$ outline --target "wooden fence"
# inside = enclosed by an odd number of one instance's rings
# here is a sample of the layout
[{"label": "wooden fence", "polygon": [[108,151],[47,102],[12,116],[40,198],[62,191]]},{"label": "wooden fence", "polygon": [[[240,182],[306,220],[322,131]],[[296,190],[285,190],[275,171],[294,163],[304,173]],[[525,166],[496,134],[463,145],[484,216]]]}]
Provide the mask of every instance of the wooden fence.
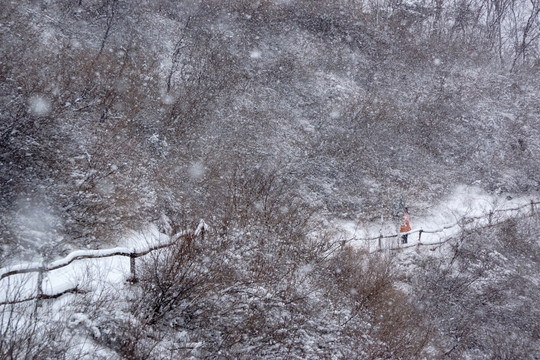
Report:
[{"label": "wooden fence", "polygon": [[[65,267],[78,260],[122,256],[130,258],[130,266],[131,280],[136,282],[136,259],[157,250],[169,247],[177,243],[180,239],[185,240],[191,240],[195,237],[204,237],[208,227],[202,219],[195,231],[187,231],[173,236],[169,242],[161,244],[157,244],[138,251],[126,248],[119,248],[100,250],[76,251],[64,258],[56,261],[48,265],[40,265],[20,266],[2,271],[0,269],[0,280],[11,276],[35,272],[39,273],[37,286],[38,290],[36,296],[27,299],[1,302],[0,305],[12,304],[27,301],[52,298],[60,296],[66,293],[81,292],[77,287],[69,289],[57,294],[44,294],[41,288],[42,277],[44,273]],[[483,219],[489,220],[487,226],[493,225],[494,218],[495,214],[521,210],[530,206],[530,216],[534,215],[535,211],[535,206],[540,203],[532,200],[529,203],[513,208],[491,210],[489,213],[478,216],[470,217],[466,216],[455,222],[434,230],[422,229],[417,229],[404,233],[396,233],[388,235],[379,234],[379,236],[363,238],[353,238],[347,241],[378,241],[378,251],[383,250],[382,245],[382,239],[400,238],[398,237],[405,234],[409,235],[418,233],[418,242],[413,244],[384,249],[391,251],[418,246],[431,245],[439,245],[445,243],[450,238],[434,243],[422,243],[422,234],[433,233],[438,233],[459,226]]]},{"label": "wooden fence", "polygon": [[[452,228],[469,224],[477,220],[487,219],[488,223],[484,226],[492,226],[494,223],[494,216],[499,213],[505,213],[518,211],[529,208],[529,215],[532,216],[535,214],[535,206],[540,204],[540,201],[531,200],[530,202],[514,208],[496,209],[492,210],[488,213],[477,216],[464,216],[457,221],[437,229],[415,229],[408,232],[396,233],[385,235],[381,234],[378,236],[363,238],[353,238],[348,240],[348,242],[357,241],[373,241],[377,240],[377,251],[387,250],[392,251],[418,246],[433,245],[439,245],[447,242],[450,238],[434,243],[422,243],[422,234],[439,233]],[[408,235],[415,234],[418,233],[418,242],[415,244],[404,244],[404,246],[392,247],[383,249],[382,244],[382,239],[396,239],[403,235]]]},{"label": "wooden fence", "polygon": [[0,305],[12,304],[39,299],[48,299],[58,297],[66,293],[78,293],[82,292],[76,287],[57,294],[44,294],[42,290],[42,281],[44,273],[59,269],[67,266],[76,261],[87,259],[107,258],[108,257],[121,256],[130,258],[130,281],[136,281],[136,259],[157,250],[163,249],[177,244],[179,240],[188,241],[192,241],[197,237],[204,239],[205,235],[209,228],[202,219],[195,231],[185,231],[171,237],[170,242],[156,244],[140,250],[125,248],[118,248],[99,250],[75,251],[64,258],[53,262],[47,265],[43,264],[39,265],[26,265],[14,267],[0,272],[0,281],[11,276],[32,273],[38,273],[37,290],[37,295],[28,299],[0,302]]}]

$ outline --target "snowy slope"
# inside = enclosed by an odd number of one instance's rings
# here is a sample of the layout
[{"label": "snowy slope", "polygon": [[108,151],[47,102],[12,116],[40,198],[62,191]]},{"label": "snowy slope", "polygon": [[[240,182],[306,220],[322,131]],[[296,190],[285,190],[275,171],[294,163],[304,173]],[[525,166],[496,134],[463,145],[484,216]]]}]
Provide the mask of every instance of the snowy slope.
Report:
[{"label": "snowy slope", "polygon": [[[143,253],[156,246],[162,246],[173,242],[179,235],[171,237],[159,232],[156,226],[149,226],[146,231],[132,234],[123,241],[130,246],[99,250],[86,250],[74,251],[64,258],[46,265],[37,263],[21,264],[0,270],[2,295],[0,302],[12,301],[16,298],[30,298],[36,296],[38,276],[37,272],[6,277],[6,273],[14,271],[43,267],[52,270],[44,272],[42,286],[44,294],[56,294],[78,287],[85,282],[89,290],[98,288],[101,283],[118,284],[126,280],[130,275],[129,256],[109,256],[115,254]],[[491,215],[491,222],[496,223],[513,216],[530,213],[530,199],[525,197],[511,198],[491,195],[477,187],[467,186],[459,186],[452,193],[430,209],[418,209],[411,205],[410,209],[412,230],[406,247],[413,247],[418,244],[420,231],[422,244],[437,244],[459,233],[461,226],[475,227],[487,225]],[[334,225],[340,230],[339,237],[357,247],[363,247],[371,251],[378,251],[380,234],[384,237],[381,241],[382,248],[396,248],[405,246],[398,244],[395,225],[388,221],[381,224],[373,223],[361,224],[344,221],[335,221]],[[202,222],[193,233],[197,234],[207,225]],[[461,220],[465,218],[471,219],[464,224]],[[506,210],[522,207],[516,211]],[[77,258],[93,257],[86,259]]]}]

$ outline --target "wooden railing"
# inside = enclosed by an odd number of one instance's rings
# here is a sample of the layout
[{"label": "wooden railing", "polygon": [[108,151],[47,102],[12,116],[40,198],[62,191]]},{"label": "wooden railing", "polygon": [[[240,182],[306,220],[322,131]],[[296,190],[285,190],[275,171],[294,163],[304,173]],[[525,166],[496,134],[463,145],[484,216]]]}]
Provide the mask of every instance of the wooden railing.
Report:
[{"label": "wooden railing", "polygon": [[[404,244],[401,246],[384,248],[384,250],[394,251],[417,246],[432,245],[438,245],[447,242],[450,238],[434,243],[422,243],[422,234],[430,234],[439,233],[452,228],[469,224],[477,220],[487,219],[488,221],[485,226],[492,226],[494,223],[494,216],[499,213],[505,213],[518,211],[529,208],[529,215],[533,216],[535,212],[535,206],[540,204],[540,201],[531,200],[530,202],[514,208],[495,209],[487,213],[477,216],[462,216],[459,220],[436,229],[425,229],[421,228],[412,230],[408,232],[398,233],[394,233],[386,235],[380,234],[378,236],[359,238],[354,237],[347,240],[347,242],[360,241],[373,241],[377,240],[377,251],[383,250],[382,243],[382,239],[396,239],[403,235],[409,235],[418,233],[418,242],[414,244]],[[505,218],[500,221],[507,220]]]},{"label": "wooden railing", "polygon": [[179,240],[188,241],[192,241],[197,237],[204,238],[206,232],[209,228],[202,219],[195,231],[188,230],[172,236],[168,242],[155,244],[148,246],[143,249],[133,249],[122,247],[99,250],[81,250],[75,251],[63,258],[55,261],[49,264],[26,264],[15,266],[0,270],[0,281],[11,276],[33,273],[38,273],[37,291],[37,295],[26,299],[0,302],[0,305],[12,304],[39,299],[44,299],[57,297],[65,293],[74,292],[80,292],[77,287],[65,290],[60,294],[44,294],[42,290],[42,279],[44,273],[59,269],[67,266],[76,261],[87,259],[94,259],[121,256],[130,258],[130,281],[136,281],[136,259],[157,250],[166,248],[177,244]]},{"label": "wooden railing", "polygon": [[[78,260],[102,258],[118,256],[130,257],[130,266],[131,280],[136,281],[136,259],[157,250],[169,247],[175,244],[181,239],[191,241],[195,237],[204,237],[208,227],[202,219],[195,231],[185,231],[171,237],[169,242],[157,244],[138,250],[126,248],[118,248],[99,250],[86,250],[73,252],[64,258],[53,262],[47,265],[26,264],[5,269],[0,269],[0,281],[11,276],[35,272],[40,274],[37,286],[38,290],[36,296],[21,300],[17,300],[0,302],[0,305],[10,304],[39,299],[44,299],[57,297],[65,293],[74,292],[80,292],[77,287],[69,289],[57,294],[44,294],[41,288],[42,276],[44,273],[65,267]],[[528,203],[514,208],[498,209],[492,210],[488,213],[478,216],[464,216],[460,220],[437,229],[415,229],[405,233],[396,233],[388,235],[381,234],[373,237],[359,238],[352,238],[347,240],[347,242],[358,241],[378,241],[378,251],[383,250],[382,243],[382,239],[387,239],[398,238],[402,235],[409,235],[418,233],[418,243],[405,245],[383,249],[391,251],[412,247],[428,245],[437,245],[445,243],[449,238],[443,240],[435,243],[422,243],[422,234],[435,233],[439,233],[457,226],[470,223],[476,220],[488,219],[487,227],[493,225],[494,215],[498,213],[505,213],[513,211],[518,211],[530,207],[530,216],[534,215],[535,211],[535,206],[540,203],[532,200]]]}]

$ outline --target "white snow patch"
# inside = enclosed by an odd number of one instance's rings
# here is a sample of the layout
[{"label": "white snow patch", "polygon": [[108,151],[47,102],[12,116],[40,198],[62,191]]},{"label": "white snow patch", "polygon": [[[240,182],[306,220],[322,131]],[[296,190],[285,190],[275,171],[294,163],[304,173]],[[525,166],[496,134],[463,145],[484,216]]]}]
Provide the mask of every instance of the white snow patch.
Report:
[{"label": "white snow patch", "polygon": [[54,215],[52,208],[51,208],[37,199],[29,198],[20,198],[17,202],[15,218],[12,228],[18,238],[32,244],[37,248],[42,248],[44,244],[52,240],[57,236],[57,232],[61,227],[61,221],[58,217]]},{"label": "white snow patch", "polygon": [[175,100],[175,97],[170,94],[163,94],[161,98],[161,102],[166,105],[170,105],[174,104]]},{"label": "white snow patch", "polygon": [[340,116],[340,112],[337,110],[333,110],[332,112],[331,110],[330,117],[333,119],[338,119]]},{"label": "white snow patch", "polygon": [[71,317],[68,323],[68,327],[72,328],[80,326],[82,326],[90,330],[94,338],[99,338],[101,337],[101,333],[98,327],[93,324],[93,323],[87,315],[83,313],[76,313],[71,316]]}]

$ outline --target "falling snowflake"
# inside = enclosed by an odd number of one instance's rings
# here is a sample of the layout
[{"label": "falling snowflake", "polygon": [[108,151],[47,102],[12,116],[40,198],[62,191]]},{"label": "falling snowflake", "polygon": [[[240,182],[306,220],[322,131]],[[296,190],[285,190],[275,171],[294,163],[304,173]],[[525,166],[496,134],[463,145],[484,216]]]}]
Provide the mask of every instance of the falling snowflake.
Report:
[{"label": "falling snowflake", "polygon": [[50,113],[52,108],[50,100],[42,96],[36,95],[30,98],[28,103],[29,109],[28,109],[30,113],[36,116],[44,116]]},{"label": "falling snowflake", "polygon": [[250,57],[253,59],[257,59],[261,58],[262,54],[261,55],[261,51],[257,50],[254,50],[250,52]]}]

